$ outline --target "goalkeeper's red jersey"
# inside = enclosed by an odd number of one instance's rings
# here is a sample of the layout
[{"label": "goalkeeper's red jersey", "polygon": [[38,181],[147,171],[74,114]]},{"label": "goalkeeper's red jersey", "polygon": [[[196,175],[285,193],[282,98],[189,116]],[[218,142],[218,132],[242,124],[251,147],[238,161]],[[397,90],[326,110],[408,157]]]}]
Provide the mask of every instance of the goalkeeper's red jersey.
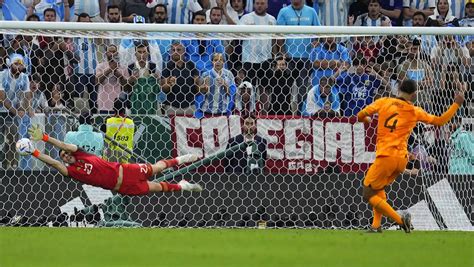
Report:
[{"label": "goalkeeper's red jersey", "polygon": [[76,162],[67,166],[68,176],[77,180],[83,183],[91,185],[100,187],[111,190],[115,188],[119,174],[119,169],[120,163],[114,162],[108,162],[97,156],[79,150],[71,154],[76,158]]}]

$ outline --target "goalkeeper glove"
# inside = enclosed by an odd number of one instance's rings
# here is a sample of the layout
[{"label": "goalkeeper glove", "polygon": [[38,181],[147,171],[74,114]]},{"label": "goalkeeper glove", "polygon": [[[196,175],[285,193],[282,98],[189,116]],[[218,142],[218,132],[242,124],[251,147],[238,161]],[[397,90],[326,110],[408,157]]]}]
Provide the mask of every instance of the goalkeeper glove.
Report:
[{"label": "goalkeeper glove", "polygon": [[34,125],[28,129],[28,134],[29,132],[30,138],[34,141],[38,141],[42,140],[46,142],[47,140],[48,142],[49,136],[46,134],[44,134],[39,125]]}]

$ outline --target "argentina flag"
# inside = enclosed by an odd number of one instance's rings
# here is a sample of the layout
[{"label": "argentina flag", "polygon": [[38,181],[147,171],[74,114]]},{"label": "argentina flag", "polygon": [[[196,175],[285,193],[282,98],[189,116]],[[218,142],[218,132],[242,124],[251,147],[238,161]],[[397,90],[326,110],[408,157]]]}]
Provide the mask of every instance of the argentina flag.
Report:
[{"label": "argentina flag", "polygon": [[5,20],[14,21],[24,21],[26,17],[27,12],[26,7],[19,1],[21,0],[4,0],[4,3],[2,7],[3,12],[3,16]]}]

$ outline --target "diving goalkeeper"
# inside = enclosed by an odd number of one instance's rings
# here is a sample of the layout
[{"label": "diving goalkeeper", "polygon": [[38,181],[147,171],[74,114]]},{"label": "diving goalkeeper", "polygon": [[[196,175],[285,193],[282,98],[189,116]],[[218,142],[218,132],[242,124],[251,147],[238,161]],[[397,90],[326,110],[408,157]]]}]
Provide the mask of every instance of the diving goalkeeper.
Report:
[{"label": "diving goalkeeper", "polygon": [[48,165],[58,170],[62,175],[70,177],[86,184],[99,187],[117,192],[123,195],[145,195],[149,193],[173,191],[202,191],[202,187],[197,184],[192,184],[182,179],[178,184],[174,184],[165,182],[154,182],[148,181],[149,178],[160,173],[167,168],[197,160],[197,156],[192,154],[185,155],[172,159],[162,160],[154,164],[123,164],[116,162],[109,162],[97,156],[85,152],[79,149],[77,145],[65,143],[49,136],[41,131],[38,125],[34,125],[28,131],[32,140],[37,141],[43,140],[60,149],[60,157],[64,164],[54,159],[47,155],[41,153],[36,149],[29,151],[32,155]]}]

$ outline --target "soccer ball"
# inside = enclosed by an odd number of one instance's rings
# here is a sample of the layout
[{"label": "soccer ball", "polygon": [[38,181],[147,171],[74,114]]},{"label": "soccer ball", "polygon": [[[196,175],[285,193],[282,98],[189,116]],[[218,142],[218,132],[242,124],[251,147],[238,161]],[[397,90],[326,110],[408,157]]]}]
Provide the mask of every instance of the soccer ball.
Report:
[{"label": "soccer ball", "polygon": [[21,155],[24,156],[28,155],[32,153],[34,149],[32,142],[27,138],[23,138],[19,140],[18,140],[16,144],[16,148],[17,152]]}]

